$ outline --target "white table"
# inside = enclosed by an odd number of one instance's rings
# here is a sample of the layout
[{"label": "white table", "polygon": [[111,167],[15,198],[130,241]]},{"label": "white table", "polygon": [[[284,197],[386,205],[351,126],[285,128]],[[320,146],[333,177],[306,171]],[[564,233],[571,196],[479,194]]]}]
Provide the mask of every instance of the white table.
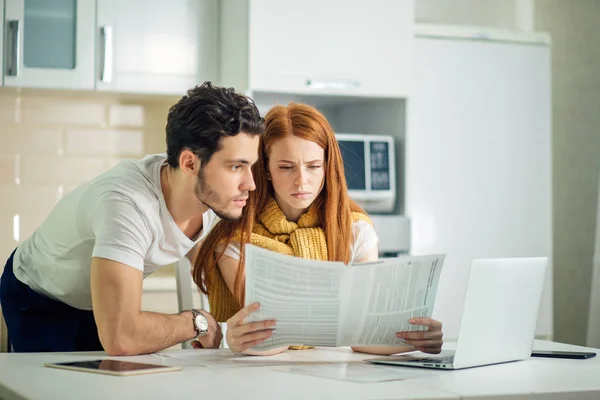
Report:
[{"label": "white table", "polygon": [[[600,399],[600,350],[549,342],[536,341],[535,349],[594,351],[599,353],[598,357],[589,360],[533,359],[523,361],[456,371],[445,371],[418,369],[422,376],[396,381],[369,383],[362,383],[324,378],[277,371],[275,366],[225,366],[207,358],[228,354],[229,350],[180,350],[164,352],[165,357],[150,355],[121,358],[134,361],[169,364],[188,362],[170,357],[192,356],[194,360],[206,360],[206,366],[186,366],[182,371],[140,376],[120,377],[44,368],[43,363],[108,358],[104,353],[56,353],[0,354],[0,399],[8,399],[152,399],[187,398],[216,400],[233,398],[256,399],[284,398],[309,400],[323,398],[360,399],[408,399],[510,398],[553,399],[563,398],[576,399]],[[326,363],[355,363],[374,356],[353,353],[347,348],[317,349],[294,352],[290,351],[278,356],[265,358],[264,362],[282,361],[301,362],[307,358]],[[256,362],[260,358],[248,357],[240,362]],[[414,368],[390,367],[410,371]],[[444,348],[452,348],[452,343]]]}]

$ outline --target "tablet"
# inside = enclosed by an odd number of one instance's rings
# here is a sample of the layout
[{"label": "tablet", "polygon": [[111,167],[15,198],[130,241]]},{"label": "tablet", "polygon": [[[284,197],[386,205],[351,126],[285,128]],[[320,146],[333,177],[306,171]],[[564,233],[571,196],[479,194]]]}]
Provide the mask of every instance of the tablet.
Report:
[{"label": "tablet", "polygon": [[591,352],[585,352],[563,351],[553,351],[533,350],[531,356],[534,357],[558,358],[577,359],[587,359],[595,357],[597,353]]},{"label": "tablet", "polygon": [[110,359],[94,360],[70,362],[52,363],[47,363],[43,365],[47,367],[63,369],[78,371],[105,374],[121,376],[125,376],[156,373],[176,371],[181,370],[181,367],[168,366]]}]

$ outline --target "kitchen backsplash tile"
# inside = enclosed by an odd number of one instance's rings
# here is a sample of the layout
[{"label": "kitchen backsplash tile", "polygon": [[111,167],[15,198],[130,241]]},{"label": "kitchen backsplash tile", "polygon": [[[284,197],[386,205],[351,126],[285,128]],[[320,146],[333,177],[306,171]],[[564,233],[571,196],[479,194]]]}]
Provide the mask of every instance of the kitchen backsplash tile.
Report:
[{"label": "kitchen backsplash tile", "polygon": [[82,184],[107,170],[108,163],[107,159],[100,157],[34,157],[26,156],[22,158],[22,182],[28,184],[47,184],[51,182],[60,182],[66,184]]},{"label": "kitchen backsplash tile", "polygon": [[0,154],[0,185],[13,184],[17,184],[20,178],[19,167],[19,154]]},{"label": "kitchen backsplash tile", "polygon": [[144,146],[143,139],[143,131],[137,130],[68,130],[65,134],[65,150],[67,155],[72,155],[76,156],[83,155],[118,156],[129,156],[133,158],[137,158],[143,155]]},{"label": "kitchen backsplash tile", "polygon": [[[7,123],[14,123],[18,121],[16,119],[17,115],[16,110],[17,100],[16,96],[9,96],[0,94],[0,121]],[[2,132],[2,127],[0,127],[0,132]]]},{"label": "kitchen backsplash tile", "polygon": [[60,185],[22,185],[0,185],[0,199],[2,199],[2,212],[10,215],[17,214],[25,214],[31,210],[40,211],[44,213],[48,213],[62,196]]},{"label": "kitchen backsplash tile", "polygon": [[144,120],[144,108],[139,105],[128,105],[114,104],[109,106],[109,125],[115,127],[142,127]]},{"label": "kitchen backsplash tile", "polygon": [[18,92],[13,89],[0,88],[0,272],[3,268],[4,261],[19,242],[25,239],[36,229],[60,198],[94,177],[125,159],[138,159],[148,154],[166,151],[165,128],[168,110],[176,99],[170,98],[158,98],[122,99],[117,96],[96,93],[78,94],[48,91],[28,91]]},{"label": "kitchen backsplash tile", "polygon": [[20,123],[29,124],[66,125],[97,126],[102,127],[106,126],[106,108],[104,104],[90,103],[62,100],[54,101],[50,98],[43,97],[30,99],[24,98],[21,102]]},{"label": "kitchen backsplash tile", "polygon": [[36,128],[16,126],[6,126],[0,129],[2,143],[0,153],[5,154],[21,154],[24,152],[28,154],[61,155],[62,151],[62,139],[61,130],[57,128]]},{"label": "kitchen backsplash tile", "polygon": [[2,256],[2,260],[0,263],[0,270],[2,270],[4,266],[6,260],[17,245],[19,243],[13,238],[14,232],[14,219],[15,215],[8,214],[4,212],[0,214],[0,253]]}]

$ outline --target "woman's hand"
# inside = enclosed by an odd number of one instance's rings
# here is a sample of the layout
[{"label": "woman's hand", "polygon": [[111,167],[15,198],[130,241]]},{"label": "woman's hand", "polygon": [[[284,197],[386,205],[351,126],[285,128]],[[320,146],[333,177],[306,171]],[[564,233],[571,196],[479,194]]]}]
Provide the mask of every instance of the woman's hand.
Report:
[{"label": "woman's hand", "polygon": [[248,323],[244,323],[244,319],[260,308],[259,303],[254,303],[244,308],[239,311],[227,321],[227,327],[226,340],[228,345],[232,352],[237,353],[241,353],[248,349],[253,347],[263,342],[272,336],[275,330],[273,328],[276,324],[276,320],[268,320]]},{"label": "woman's hand", "polygon": [[413,318],[408,321],[413,325],[422,325],[428,327],[427,331],[397,332],[396,337],[403,339],[406,343],[415,347],[415,349],[426,353],[437,354],[441,352],[443,341],[442,323],[436,320],[429,318]]}]

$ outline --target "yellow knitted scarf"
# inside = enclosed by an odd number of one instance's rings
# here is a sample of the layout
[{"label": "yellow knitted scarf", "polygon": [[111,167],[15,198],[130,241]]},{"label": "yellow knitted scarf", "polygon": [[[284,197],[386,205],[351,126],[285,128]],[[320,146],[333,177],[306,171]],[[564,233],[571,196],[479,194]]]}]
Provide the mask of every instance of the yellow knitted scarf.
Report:
[{"label": "yellow knitted scarf", "polygon": [[[322,228],[316,206],[313,204],[306,213],[302,214],[297,223],[288,221],[274,199],[270,198],[255,224],[249,242],[260,247],[283,254],[316,260],[328,260],[328,255],[325,234]],[[210,310],[217,321],[224,322],[240,310],[242,306],[235,298],[227,286],[217,265],[207,270],[207,277],[210,284],[208,288]],[[352,212],[353,220],[361,219],[370,223],[370,219],[365,214]],[[232,241],[240,242],[240,233],[238,232],[232,237]],[[301,346],[294,346],[294,348],[308,348]]]}]

